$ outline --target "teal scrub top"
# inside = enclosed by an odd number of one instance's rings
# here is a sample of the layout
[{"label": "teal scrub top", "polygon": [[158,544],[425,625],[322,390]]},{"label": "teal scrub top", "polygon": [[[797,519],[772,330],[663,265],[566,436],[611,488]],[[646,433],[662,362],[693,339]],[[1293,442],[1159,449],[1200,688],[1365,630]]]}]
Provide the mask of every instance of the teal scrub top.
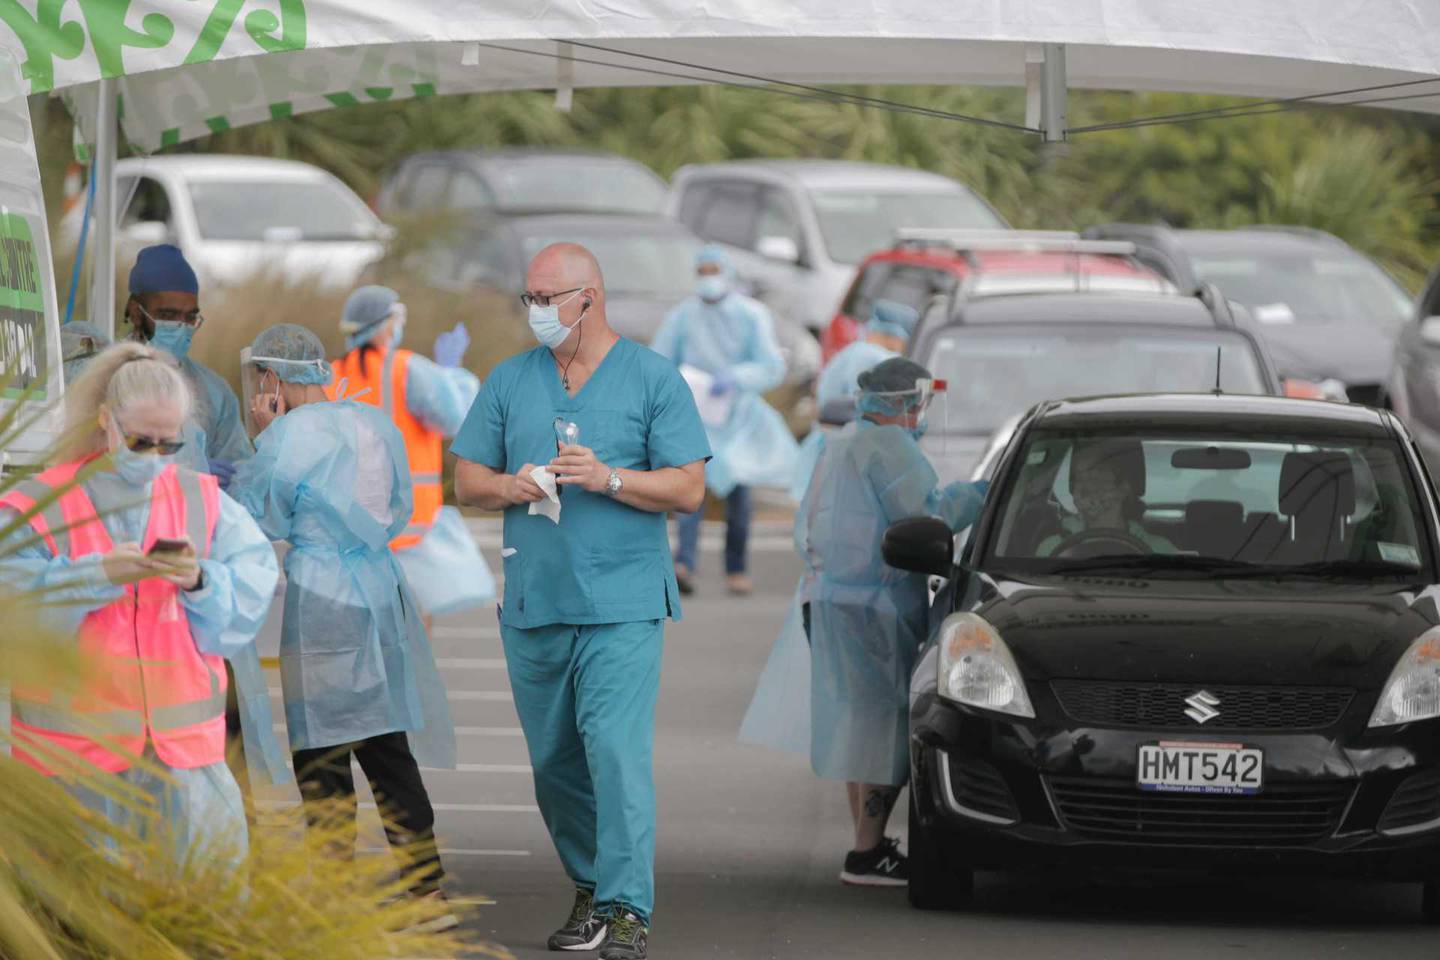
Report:
[{"label": "teal scrub top", "polygon": [[[566,395],[550,351],[542,346],[504,361],[491,372],[451,447],[456,456],[510,474],[526,464],[547,465],[557,453],[554,421],[558,416],[579,426],[578,442],[609,467],[648,471],[685,465],[711,457],[706,434],[688,387],[673,363],[651,350],[621,338],[574,397]],[[500,619],[507,626],[526,629],[556,624],[597,624],[681,618],[664,513],[641,511],[605,496],[572,486],[560,488],[561,513],[558,525],[542,515],[528,515],[528,504],[504,510],[504,593]]]}]

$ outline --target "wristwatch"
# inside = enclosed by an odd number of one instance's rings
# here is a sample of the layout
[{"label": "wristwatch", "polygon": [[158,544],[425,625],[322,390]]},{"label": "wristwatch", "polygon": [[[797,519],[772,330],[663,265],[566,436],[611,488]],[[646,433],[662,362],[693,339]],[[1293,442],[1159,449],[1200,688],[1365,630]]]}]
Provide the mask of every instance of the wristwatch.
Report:
[{"label": "wristwatch", "polygon": [[623,482],[618,470],[612,469],[609,473],[604,493],[611,498],[618,497],[622,490],[623,486]]}]

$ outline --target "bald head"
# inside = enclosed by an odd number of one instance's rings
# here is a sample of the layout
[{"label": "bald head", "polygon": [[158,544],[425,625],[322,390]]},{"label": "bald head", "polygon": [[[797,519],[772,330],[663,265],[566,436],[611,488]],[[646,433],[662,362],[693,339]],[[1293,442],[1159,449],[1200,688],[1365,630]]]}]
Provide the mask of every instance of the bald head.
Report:
[{"label": "bald head", "polygon": [[603,277],[597,260],[589,250],[579,244],[563,242],[549,245],[543,249],[532,259],[527,274],[527,290],[538,293],[552,293],[577,287],[593,288],[597,292],[603,291]]}]

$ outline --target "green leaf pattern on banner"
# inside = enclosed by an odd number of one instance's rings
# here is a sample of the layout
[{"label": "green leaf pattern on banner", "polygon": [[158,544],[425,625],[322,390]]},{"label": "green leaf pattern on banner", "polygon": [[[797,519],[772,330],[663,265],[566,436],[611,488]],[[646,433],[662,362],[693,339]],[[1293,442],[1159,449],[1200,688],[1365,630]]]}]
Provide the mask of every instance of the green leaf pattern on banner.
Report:
[{"label": "green leaf pattern on banner", "polygon": [[33,14],[18,0],[0,0],[0,21],[13,32],[25,51],[22,75],[29,81],[32,93],[46,92],[55,85],[55,60],[75,60],[85,51],[87,38],[102,77],[113,78],[124,75],[124,50],[129,49],[158,50],[190,42],[183,64],[207,63],[216,57],[240,21],[249,40],[266,53],[300,50],[306,47],[309,24],[304,0],[272,0],[279,10],[253,9],[241,19],[246,6],[255,0],[208,0],[212,10],[193,39],[177,36],[175,21],[161,13],[147,13],[135,26],[130,15],[133,0],[75,0],[81,16],[63,12],[70,0],[36,0]]}]

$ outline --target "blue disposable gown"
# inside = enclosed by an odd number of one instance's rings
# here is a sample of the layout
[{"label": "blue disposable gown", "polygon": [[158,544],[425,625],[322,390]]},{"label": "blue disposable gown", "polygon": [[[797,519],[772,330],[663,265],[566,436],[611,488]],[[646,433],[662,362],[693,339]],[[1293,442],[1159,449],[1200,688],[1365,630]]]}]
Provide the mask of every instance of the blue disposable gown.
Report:
[{"label": "blue disposable gown", "polygon": [[795,540],[806,566],[800,599],[811,602],[811,761],[816,774],[825,778],[874,784],[902,785],[908,776],[907,717],[910,678],[926,626],[928,601],[926,577],[886,566],[879,549],[887,526],[909,516],[936,515],[956,531],[973,524],[983,503],[985,483],[959,483],[939,489],[937,475],[911,435],[903,428],[860,420],[828,439],[814,478],[797,514]]},{"label": "blue disposable gown", "polygon": [[[496,581],[458,509],[444,505],[420,543],[397,553],[397,559],[423,611],[429,615],[451,614],[488,605],[496,599]],[[478,393],[481,381],[467,369],[443,367],[420,355],[412,354],[406,372],[406,403],[411,414],[447,439],[455,437]]]},{"label": "blue disposable gown", "polygon": [[412,749],[423,766],[452,767],[455,759],[454,733],[446,697],[416,603],[387,543],[408,524],[412,509],[411,485],[403,440],[398,430],[379,408],[351,401],[309,403],[286,413],[259,435],[256,455],[241,466],[231,486],[232,495],[254,516],[267,536],[292,544],[285,560],[287,584],[281,642],[281,673],[291,750],[334,746],[397,731],[409,732]]},{"label": "blue disposable gown", "polygon": [[[203,589],[179,594],[199,652],[224,657],[232,665],[247,757],[255,777],[277,784],[290,779],[284,758],[274,738],[268,692],[254,641],[269,613],[279,575],[274,550],[246,511],[224,493],[209,555],[200,561],[205,584]],[[84,617],[123,596],[124,591],[107,580],[99,554],[72,560],[67,556],[55,557],[43,540],[36,540],[27,525],[20,525],[0,546],[0,584],[17,591],[45,591],[50,601],[41,614],[57,636],[74,638]],[[169,769],[163,779],[134,766],[121,777],[153,798],[167,817],[180,855],[211,841],[243,845],[246,825],[239,790],[224,763],[189,770]],[[140,491],[113,473],[98,473],[82,484],[114,543],[142,542],[149,520],[149,485]],[[123,809],[111,794],[77,788],[77,793],[86,804],[118,823]],[[9,526],[19,514],[0,507],[0,525]],[[8,729],[9,709],[0,710]]]},{"label": "blue disposable gown", "polygon": [[[855,395],[858,390],[858,376],[883,361],[899,355],[877,344],[862,340],[850,344],[834,356],[822,371],[817,383],[816,396],[817,409],[823,411],[829,403]],[[800,446],[790,491],[792,498],[798,501],[803,499],[823,447],[825,435],[820,426],[815,425]]]},{"label": "blue disposable gown", "polygon": [[726,423],[705,425],[712,456],[706,467],[707,486],[718,496],[725,497],[737,486],[755,485],[788,487],[793,476],[797,446],[783,418],[760,395],[782,383],[785,369],[768,308],[754,299],[732,292],[717,303],[709,303],[694,295],[670,311],[650,347],[677,364],[692,366],[735,384],[736,398]]},{"label": "blue disposable gown", "polygon": [[179,358],[178,362],[192,389],[194,408],[182,434],[187,443],[178,456],[178,462],[198,472],[209,473],[209,460],[222,460],[237,464],[252,455],[253,449],[245,430],[236,395],[227,382],[205,366],[188,357]]}]

